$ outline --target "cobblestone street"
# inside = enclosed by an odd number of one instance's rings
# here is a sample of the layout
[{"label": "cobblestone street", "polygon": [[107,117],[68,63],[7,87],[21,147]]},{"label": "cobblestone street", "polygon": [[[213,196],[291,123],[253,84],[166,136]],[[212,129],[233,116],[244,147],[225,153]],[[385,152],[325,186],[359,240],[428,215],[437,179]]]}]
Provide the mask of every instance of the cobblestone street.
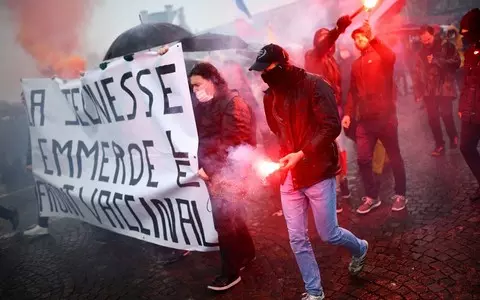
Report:
[{"label": "cobblestone street", "polygon": [[[327,299],[480,299],[480,255],[475,253],[480,251],[480,202],[475,203],[468,200],[476,187],[472,176],[458,150],[448,150],[444,157],[434,158],[430,156],[433,143],[424,112],[409,98],[400,98],[399,103],[400,142],[407,169],[408,209],[397,213],[391,211],[389,197],[393,191],[392,171],[387,170],[382,183],[382,206],[368,215],[360,216],[355,213],[362,194],[356,171],[355,154],[349,153],[349,173],[353,196],[339,216],[339,224],[370,242],[370,250],[364,272],[357,278],[349,277],[347,267],[350,258],[346,250],[323,244],[310,223],[311,240],[320,266]],[[225,299],[301,299],[303,284],[289,244],[284,218],[272,215],[278,208],[278,204],[266,194],[248,202],[249,224],[257,249],[257,260],[242,273],[242,282],[226,294],[214,294],[206,290],[206,286],[219,270],[218,253],[195,253],[170,264],[171,251],[138,240],[103,232],[91,226],[70,219],[52,219],[50,225],[52,235],[31,240],[19,235],[0,238],[0,299]],[[32,190],[28,189],[0,200],[2,205],[16,207],[20,213],[22,230],[36,222],[36,206]],[[0,224],[0,234],[6,234],[10,228],[3,220]]]}]

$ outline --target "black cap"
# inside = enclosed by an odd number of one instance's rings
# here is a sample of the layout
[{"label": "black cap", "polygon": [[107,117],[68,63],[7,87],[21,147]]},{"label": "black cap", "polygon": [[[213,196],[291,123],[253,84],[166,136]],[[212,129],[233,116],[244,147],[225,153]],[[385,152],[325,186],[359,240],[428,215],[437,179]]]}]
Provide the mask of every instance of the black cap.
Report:
[{"label": "black cap", "polygon": [[255,62],[249,69],[250,71],[254,70],[255,71],[262,71],[273,63],[277,62],[283,64],[288,62],[289,56],[287,52],[281,47],[275,44],[270,44],[263,47],[259,52]]}]

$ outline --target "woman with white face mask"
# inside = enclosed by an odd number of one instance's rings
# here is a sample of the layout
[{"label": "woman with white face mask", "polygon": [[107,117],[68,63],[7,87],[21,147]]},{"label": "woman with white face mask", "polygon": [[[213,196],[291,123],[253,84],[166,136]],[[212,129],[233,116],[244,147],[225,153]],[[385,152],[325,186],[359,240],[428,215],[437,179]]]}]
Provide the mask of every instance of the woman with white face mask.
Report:
[{"label": "woman with white face mask", "polygon": [[256,145],[256,124],[254,115],[250,106],[235,92],[229,90],[226,82],[217,69],[211,63],[199,63],[190,71],[189,80],[198,103],[195,108],[195,117],[197,126],[199,141],[198,157],[199,161],[199,176],[204,179],[209,190],[215,227],[218,233],[219,245],[222,263],[222,270],[218,277],[207,288],[216,291],[221,291],[229,289],[241,281],[240,270],[255,259],[255,248],[243,216],[244,207],[242,199],[245,194],[244,184],[242,185],[242,170],[232,169],[227,163],[228,149],[242,145]]}]

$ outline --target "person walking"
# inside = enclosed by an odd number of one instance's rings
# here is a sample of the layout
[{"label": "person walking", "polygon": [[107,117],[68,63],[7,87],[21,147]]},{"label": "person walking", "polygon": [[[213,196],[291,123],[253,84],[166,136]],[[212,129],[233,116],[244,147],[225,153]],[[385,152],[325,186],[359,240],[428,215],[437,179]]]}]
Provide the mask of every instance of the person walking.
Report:
[{"label": "person walking", "polygon": [[335,140],[341,132],[341,126],[333,88],[323,79],[291,64],[288,53],[280,46],[270,43],[262,48],[250,70],[261,72],[262,79],[269,87],[264,96],[264,104],[266,117],[269,128],[279,139],[282,157],[279,161],[281,165],[282,183],[280,189],[283,212],[286,222],[291,246],[305,285],[306,292],[303,296],[302,300],[320,300],[325,298],[322,286],[320,273],[307,232],[308,207],[312,208],[317,231],[321,239],[327,243],[346,247],[353,256],[348,269],[354,276],[363,269],[368,249],[367,241],[361,240],[349,231],[338,225],[336,209],[336,176],[339,169],[339,152]]}]

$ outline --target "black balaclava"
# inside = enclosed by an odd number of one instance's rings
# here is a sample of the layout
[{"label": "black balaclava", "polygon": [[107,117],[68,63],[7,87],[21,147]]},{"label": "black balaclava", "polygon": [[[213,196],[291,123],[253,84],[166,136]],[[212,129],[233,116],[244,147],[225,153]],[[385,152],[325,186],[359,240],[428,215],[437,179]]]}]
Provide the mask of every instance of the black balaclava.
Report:
[{"label": "black balaclava", "polygon": [[278,87],[282,85],[286,82],[288,70],[288,65],[286,64],[278,64],[278,65],[273,68],[273,69],[266,71],[264,71],[261,75],[263,81],[271,87]]}]

